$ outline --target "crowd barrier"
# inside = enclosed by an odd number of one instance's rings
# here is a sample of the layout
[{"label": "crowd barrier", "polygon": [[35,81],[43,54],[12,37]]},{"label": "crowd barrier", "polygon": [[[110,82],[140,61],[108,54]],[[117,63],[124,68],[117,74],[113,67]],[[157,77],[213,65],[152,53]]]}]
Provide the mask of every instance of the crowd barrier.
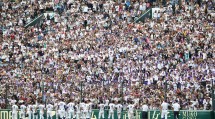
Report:
[{"label": "crowd barrier", "polygon": [[[214,119],[215,112],[214,111],[210,111],[192,110],[181,110],[179,115],[179,119]],[[7,109],[2,109],[4,110],[0,110],[0,119],[12,119],[12,114],[11,110]],[[150,110],[148,113],[148,119],[161,119],[161,115],[160,111],[156,110]],[[134,114],[134,119],[142,119],[142,112],[140,110],[136,110]],[[92,113],[91,115],[91,119],[98,119],[99,110],[95,109]],[[168,111],[168,119],[174,119],[174,116],[173,111]],[[121,119],[128,119],[128,116],[126,111],[123,111],[121,117]],[[52,113],[52,119],[56,119],[56,113],[54,110]],[[108,119],[108,110],[105,110],[105,119]],[[117,119],[117,115],[115,110],[114,119]],[[44,119],[47,119],[46,114],[44,115]],[[39,119],[39,115],[38,114],[38,119]],[[26,119],[29,119],[27,116]],[[20,119],[19,117],[16,119]]]}]

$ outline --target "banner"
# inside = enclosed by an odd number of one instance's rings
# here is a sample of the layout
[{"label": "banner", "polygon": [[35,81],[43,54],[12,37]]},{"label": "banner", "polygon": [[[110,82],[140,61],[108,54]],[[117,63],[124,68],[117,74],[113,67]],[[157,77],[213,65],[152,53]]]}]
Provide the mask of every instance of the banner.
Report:
[{"label": "banner", "polygon": [[30,26],[33,26],[39,23],[40,23],[40,22],[42,19],[44,15],[45,14],[43,14],[39,16],[30,22],[26,24],[28,25],[25,25],[25,29],[26,28]]},{"label": "banner", "polygon": [[135,19],[135,23],[142,22],[144,22],[146,18],[147,18],[151,19],[152,17],[152,8],[149,9],[142,15],[136,20]]},{"label": "banner", "polygon": [[[214,111],[210,111],[192,110],[181,110],[180,112],[179,119],[214,119],[214,115],[215,113]],[[11,110],[0,110],[0,119],[12,119],[12,114]],[[161,115],[160,111],[156,110],[152,111],[149,111],[148,114],[148,119],[161,119]],[[142,119],[142,112],[140,110],[136,110],[134,114],[134,119]],[[99,111],[100,110],[93,110],[92,114],[91,115],[91,119],[98,119]],[[123,111],[121,115],[121,119],[128,119],[128,116],[127,111]],[[173,111],[168,111],[168,119],[174,119],[174,116]],[[109,110],[105,110],[105,119],[108,119],[108,116]],[[56,119],[56,113],[54,110],[52,113],[52,119]],[[117,119],[117,113],[115,110],[114,115],[114,119]],[[44,115],[44,119],[47,119],[46,114]],[[18,113],[18,118],[16,119],[20,119]],[[29,119],[27,116],[25,119]],[[38,119],[39,119],[39,115],[38,114]]]}]

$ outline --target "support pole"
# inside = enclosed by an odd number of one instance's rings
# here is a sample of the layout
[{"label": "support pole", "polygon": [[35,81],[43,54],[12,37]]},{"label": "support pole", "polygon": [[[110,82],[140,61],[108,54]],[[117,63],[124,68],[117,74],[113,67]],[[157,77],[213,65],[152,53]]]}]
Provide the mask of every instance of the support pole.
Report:
[{"label": "support pole", "polygon": [[167,78],[165,81],[165,101],[167,98]]},{"label": "support pole", "polygon": [[5,100],[6,108],[8,108],[8,84],[6,82],[6,89]]},{"label": "support pole", "polygon": [[81,80],[81,95],[80,102],[82,102],[83,92],[83,88],[82,90],[83,86],[83,82]]},{"label": "support pole", "polygon": [[122,81],[121,88],[121,103],[123,106],[123,93],[124,81]]},{"label": "support pole", "polygon": [[103,100],[105,95],[104,94],[105,89],[104,84],[104,79],[102,80],[103,92]]},{"label": "support pole", "polygon": [[212,99],[212,110],[215,111],[215,102],[214,97],[215,99],[214,92],[214,79],[212,79],[212,95],[211,93]]}]

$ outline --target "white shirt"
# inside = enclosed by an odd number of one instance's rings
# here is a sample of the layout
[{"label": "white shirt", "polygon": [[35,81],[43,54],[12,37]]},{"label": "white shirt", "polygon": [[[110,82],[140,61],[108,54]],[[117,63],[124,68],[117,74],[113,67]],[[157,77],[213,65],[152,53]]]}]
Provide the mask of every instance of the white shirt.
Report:
[{"label": "white shirt", "polygon": [[114,110],[115,104],[111,103],[109,104],[110,110],[110,112],[113,112]]},{"label": "white shirt", "polygon": [[99,104],[100,110],[98,111],[104,111],[104,104]]},{"label": "white shirt", "polygon": [[20,107],[20,111],[24,113],[26,108],[26,106],[25,105],[21,105]]},{"label": "white shirt", "polygon": [[162,110],[168,110],[168,108],[169,104],[165,102],[164,102],[161,104]]},{"label": "white shirt", "polygon": [[109,102],[109,100],[105,100],[105,106],[108,106]]},{"label": "white shirt", "polygon": [[33,105],[32,108],[33,113],[36,113],[37,111],[37,105]]},{"label": "white shirt", "polygon": [[147,112],[149,108],[145,103],[142,107],[142,111]]},{"label": "white shirt", "polygon": [[117,112],[121,112],[122,110],[122,105],[121,104],[117,104],[116,106],[117,110]]},{"label": "white shirt", "polygon": [[59,102],[58,106],[59,104],[59,110],[65,110],[65,107],[64,106],[66,105],[65,102]]},{"label": "white shirt", "polygon": [[75,104],[71,102],[68,104],[67,104],[69,112],[70,111],[74,111],[74,108]]},{"label": "white shirt", "polygon": [[89,108],[88,104],[86,104],[82,105],[82,107],[84,112],[88,112],[88,108],[89,110],[88,106]]},{"label": "white shirt", "polygon": [[131,105],[128,105],[128,112],[133,113],[134,109],[134,105],[133,104],[129,104]]},{"label": "white shirt", "polygon": [[89,104],[86,104],[87,109],[90,113],[92,110],[92,103],[87,103]]},{"label": "white shirt", "polygon": [[45,106],[41,104],[38,106],[38,107],[40,111],[40,113],[44,111]]},{"label": "white shirt", "polygon": [[85,103],[80,103],[81,110],[83,111],[86,106],[85,107]]},{"label": "white shirt", "polygon": [[81,109],[80,111],[80,104],[79,104],[75,106],[76,108],[76,113],[80,113]]},{"label": "white shirt", "polygon": [[47,107],[47,111],[52,111],[54,106],[52,104],[48,104]]},{"label": "white shirt", "polygon": [[174,103],[172,106],[174,111],[179,111],[180,109],[180,105],[178,103]]},{"label": "white shirt", "polygon": [[12,111],[13,113],[17,113],[18,109],[18,106],[17,105],[13,105],[12,107]]},{"label": "white shirt", "polygon": [[27,112],[30,113],[31,113],[31,111],[32,105],[28,105],[27,108]]}]

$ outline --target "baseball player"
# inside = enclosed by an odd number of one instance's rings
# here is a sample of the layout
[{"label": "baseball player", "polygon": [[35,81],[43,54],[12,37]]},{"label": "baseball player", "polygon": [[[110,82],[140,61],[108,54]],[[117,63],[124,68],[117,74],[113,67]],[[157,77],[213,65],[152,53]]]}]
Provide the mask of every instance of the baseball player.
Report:
[{"label": "baseball player", "polygon": [[104,108],[105,106],[102,101],[101,101],[99,105],[98,104],[99,108],[99,119],[101,119],[101,117],[104,119]]},{"label": "baseball player", "polygon": [[32,105],[33,118],[34,119],[38,119],[37,107],[36,103],[35,105]]},{"label": "baseball player", "polygon": [[132,100],[128,106],[128,117],[129,119],[133,119],[134,117],[134,109],[135,105],[133,103],[132,105]]},{"label": "baseball player", "polygon": [[66,103],[62,101],[58,103],[59,108],[58,109],[58,114],[60,118],[60,119],[64,119],[66,115],[65,107]]},{"label": "baseball player", "polygon": [[50,119],[48,118],[52,119],[52,113],[54,106],[52,104],[48,104],[47,107],[47,119]]},{"label": "baseball player", "polygon": [[24,104],[20,106],[20,118],[22,119],[26,118],[25,117],[26,112],[25,114],[26,111],[26,106]]},{"label": "baseball player", "polygon": [[75,107],[76,109],[76,119],[80,119],[81,113],[81,107],[79,101]]},{"label": "baseball player", "polygon": [[116,103],[117,115],[118,119],[120,119],[121,118],[122,106],[119,100],[117,105]]},{"label": "baseball player", "polygon": [[13,104],[12,109],[12,119],[17,119],[18,113],[18,106],[15,104]]},{"label": "baseball player", "polygon": [[111,115],[112,117],[112,119],[114,119],[114,115],[115,105],[113,100],[109,105],[110,109],[108,117],[108,119],[110,119]]},{"label": "baseball player", "polygon": [[39,109],[39,115],[40,119],[44,119],[44,110],[45,106],[41,103],[38,107]]},{"label": "baseball player", "polygon": [[168,104],[166,100],[165,99],[161,105],[161,119],[167,119],[168,109],[169,104]]},{"label": "baseball player", "polygon": [[67,110],[67,117],[68,119],[76,117],[75,116],[75,111],[74,107],[75,109],[75,104],[72,102],[71,102],[67,104],[68,109]]},{"label": "baseball player", "polygon": [[32,105],[28,105],[27,108],[27,110],[28,118],[31,119],[32,115]]}]

